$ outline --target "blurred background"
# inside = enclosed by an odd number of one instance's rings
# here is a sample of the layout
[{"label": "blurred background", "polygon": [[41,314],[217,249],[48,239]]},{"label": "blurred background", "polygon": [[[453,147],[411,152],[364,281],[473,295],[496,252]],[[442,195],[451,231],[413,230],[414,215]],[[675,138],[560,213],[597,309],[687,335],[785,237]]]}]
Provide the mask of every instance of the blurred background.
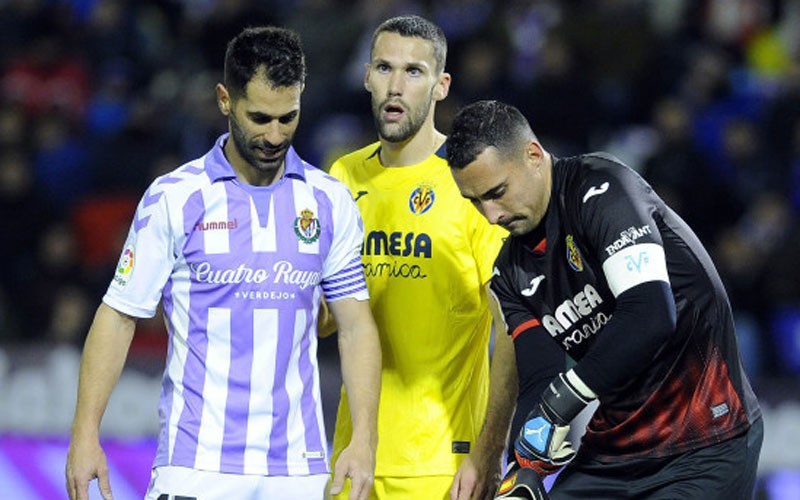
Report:
[{"label": "blurred background", "polygon": [[[610,151],[645,176],[696,231],[713,256],[730,294],[746,369],[763,406],[766,431],[759,473],[758,499],[799,499],[800,491],[800,199],[800,0],[458,0],[425,1],[401,0],[0,0],[0,234],[4,239],[0,272],[0,489],[8,498],[65,499],[63,473],[67,440],[75,399],[80,349],[92,316],[111,278],[138,199],[154,177],[206,152],[227,125],[215,104],[214,86],[221,78],[226,42],[246,25],[276,24],[294,28],[303,36],[309,74],[295,146],[305,159],[325,170],[337,155],[376,140],[363,79],[372,30],[386,17],[403,13],[423,14],[443,27],[449,40],[448,71],[454,76],[450,96],[437,107],[437,125],[445,133],[457,108],[478,98],[497,98],[517,105],[526,115],[546,148],[559,156],[598,150]],[[147,483],[157,427],[156,405],[166,343],[162,319],[141,320],[126,369],[108,408],[103,427],[116,499],[141,498]],[[320,344],[329,434],[338,398],[339,382],[335,338]]]}]

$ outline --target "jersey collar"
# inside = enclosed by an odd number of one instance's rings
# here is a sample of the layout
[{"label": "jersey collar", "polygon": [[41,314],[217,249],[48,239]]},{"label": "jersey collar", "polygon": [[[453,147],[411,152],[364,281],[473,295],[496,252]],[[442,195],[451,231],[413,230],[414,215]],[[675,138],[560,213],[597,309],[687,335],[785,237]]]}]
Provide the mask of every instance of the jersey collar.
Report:
[{"label": "jersey collar", "polygon": [[[437,150],[434,154],[440,158],[446,160],[447,157],[446,152],[446,140]],[[381,150],[381,146],[379,142],[376,148],[367,158],[368,160],[376,156],[379,162],[380,162],[379,154]]]},{"label": "jersey collar", "polygon": [[[235,171],[224,154],[224,146],[229,137],[229,133],[224,133],[216,141],[214,146],[206,156],[205,163],[205,167],[207,174],[213,183],[219,180],[236,179]],[[293,146],[290,146],[285,158],[285,168],[282,176],[296,178],[305,182],[306,178],[305,173],[305,163],[296,152]]]}]

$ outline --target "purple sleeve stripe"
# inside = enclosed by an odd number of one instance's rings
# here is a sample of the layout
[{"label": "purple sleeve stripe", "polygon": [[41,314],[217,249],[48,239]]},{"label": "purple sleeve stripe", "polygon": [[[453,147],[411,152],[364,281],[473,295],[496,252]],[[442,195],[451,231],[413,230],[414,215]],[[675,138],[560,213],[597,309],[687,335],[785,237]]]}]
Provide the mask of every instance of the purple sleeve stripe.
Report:
[{"label": "purple sleeve stripe", "polygon": [[151,194],[151,190],[149,188],[143,199],[143,207],[148,207],[156,203],[160,199],[163,194],[163,191],[161,191]]},{"label": "purple sleeve stripe", "polygon": [[176,184],[182,181],[182,179],[178,177],[168,176],[164,176],[156,183],[161,184]]},{"label": "purple sleeve stripe", "polygon": [[151,215],[149,214],[141,218],[136,218],[133,223],[135,233],[136,232],[137,232],[148,225]]},{"label": "purple sleeve stripe", "polygon": [[365,286],[365,281],[362,274],[358,276],[354,276],[353,279],[347,280],[336,284],[326,283],[328,282],[322,284],[322,289],[326,294],[337,293],[341,291],[351,290],[355,288],[360,288]]},{"label": "purple sleeve stripe", "polygon": [[366,291],[366,286],[367,285],[363,284],[356,288],[350,288],[343,290],[338,290],[337,292],[325,293],[325,296],[328,301],[332,301],[337,300],[341,298],[345,298],[349,296],[355,295],[360,292]]},{"label": "purple sleeve stripe", "polygon": [[328,284],[332,284],[344,281],[350,281],[354,278],[363,278],[363,274],[360,264],[356,267],[342,270],[333,277],[325,279],[323,282],[323,285]]},{"label": "purple sleeve stripe", "polygon": [[365,280],[362,269],[358,266],[357,268],[348,270],[347,272],[338,273],[335,278],[323,280],[321,284],[324,290],[329,291],[335,290],[339,288],[351,287],[355,284],[363,283]]},{"label": "purple sleeve stripe", "polygon": [[351,281],[333,286],[325,284],[322,286],[323,290],[326,294],[331,293],[335,293],[341,290],[345,290],[352,289],[355,287],[359,287],[364,284],[364,280],[351,280]]}]

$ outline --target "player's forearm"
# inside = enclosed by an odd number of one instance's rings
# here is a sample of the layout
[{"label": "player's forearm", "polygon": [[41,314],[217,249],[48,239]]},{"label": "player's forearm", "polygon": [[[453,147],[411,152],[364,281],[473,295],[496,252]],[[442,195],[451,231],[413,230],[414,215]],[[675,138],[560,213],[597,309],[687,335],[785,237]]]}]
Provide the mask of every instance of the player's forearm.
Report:
[{"label": "player's forearm", "polygon": [[84,346],[80,367],[78,395],[72,430],[73,436],[95,436],[99,431],[100,423],[113,389],[119,379],[135,329],[136,320],[118,312],[102,303],[96,313]]},{"label": "player's forearm", "polygon": [[490,371],[490,385],[487,409],[483,427],[476,443],[476,453],[482,456],[499,459],[505,447],[515,406],[518,389],[518,385],[513,340],[502,330],[496,335],[495,346]]},{"label": "player's forearm", "polygon": [[373,447],[377,440],[377,416],[380,392],[381,370],[381,353],[377,330],[373,323],[369,325],[360,325],[358,332],[349,333],[340,328],[339,335],[339,346],[343,381],[346,389],[353,425],[353,434],[354,438],[366,439]]}]

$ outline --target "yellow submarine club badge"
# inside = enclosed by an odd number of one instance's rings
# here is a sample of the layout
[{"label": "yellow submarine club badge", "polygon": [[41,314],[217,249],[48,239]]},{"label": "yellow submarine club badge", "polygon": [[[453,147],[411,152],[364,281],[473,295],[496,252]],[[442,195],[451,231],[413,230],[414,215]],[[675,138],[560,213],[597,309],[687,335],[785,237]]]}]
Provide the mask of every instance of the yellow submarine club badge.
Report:
[{"label": "yellow submarine club badge", "polygon": [[428,211],[434,203],[435,199],[435,193],[432,186],[423,184],[413,190],[409,198],[409,208],[412,213],[416,215],[421,215]]},{"label": "yellow submarine club badge", "polygon": [[567,260],[571,268],[576,271],[579,272],[583,271],[583,263],[581,255],[575,243],[572,235],[566,235],[566,242]]},{"label": "yellow submarine club badge", "polygon": [[311,210],[304,208],[294,222],[294,228],[296,236],[305,243],[310,244],[315,242],[319,237],[321,230],[319,221]]}]

